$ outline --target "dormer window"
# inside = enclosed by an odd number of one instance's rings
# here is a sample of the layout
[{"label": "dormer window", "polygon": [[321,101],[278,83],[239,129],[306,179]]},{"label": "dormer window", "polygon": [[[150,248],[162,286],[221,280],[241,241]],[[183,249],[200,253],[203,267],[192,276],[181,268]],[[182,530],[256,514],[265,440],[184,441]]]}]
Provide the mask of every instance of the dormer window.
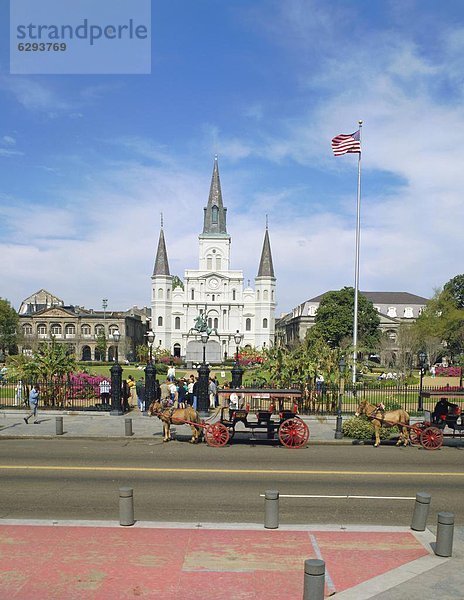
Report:
[{"label": "dormer window", "polygon": [[397,312],[396,307],[389,306],[387,312],[387,316],[395,318],[397,317]]},{"label": "dormer window", "polygon": [[404,310],[404,318],[414,318],[413,311],[412,307],[406,307]]}]

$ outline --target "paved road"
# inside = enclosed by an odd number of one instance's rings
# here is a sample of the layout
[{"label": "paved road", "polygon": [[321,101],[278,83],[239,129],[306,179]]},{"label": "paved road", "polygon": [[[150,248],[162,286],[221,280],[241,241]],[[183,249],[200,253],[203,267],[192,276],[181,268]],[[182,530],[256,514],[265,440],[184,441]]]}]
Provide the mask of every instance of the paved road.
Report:
[{"label": "paved road", "polygon": [[[414,448],[343,446],[314,446],[294,452],[277,446],[250,446],[244,443],[218,449],[178,442],[163,444],[158,436],[151,440],[2,440],[0,446],[0,518],[118,519],[118,488],[122,485],[134,486],[137,519],[161,521],[262,522],[263,502],[260,496],[266,489],[277,488],[281,494],[300,495],[414,496],[418,490],[432,493],[433,502],[431,522],[440,509],[455,512],[457,524],[464,524],[462,504],[464,487],[463,450],[448,447],[434,453]],[[281,523],[376,523],[384,525],[409,525],[413,501],[409,500],[371,499],[281,498]]]}]

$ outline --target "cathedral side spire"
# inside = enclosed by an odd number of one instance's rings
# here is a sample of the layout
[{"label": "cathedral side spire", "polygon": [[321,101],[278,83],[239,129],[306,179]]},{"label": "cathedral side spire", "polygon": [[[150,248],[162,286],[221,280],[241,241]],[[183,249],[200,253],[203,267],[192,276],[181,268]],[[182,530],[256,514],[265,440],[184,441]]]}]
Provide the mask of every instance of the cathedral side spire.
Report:
[{"label": "cathedral side spire", "polygon": [[267,219],[266,220],[266,227],[263,245],[259,267],[257,277],[270,277],[275,278],[272,256],[269,237]]},{"label": "cathedral side spire", "polygon": [[161,227],[159,240],[153,273],[153,276],[161,275],[170,276],[167,252],[166,247],[163,228],[163,220],[161,220]]},{"label": "cathedral side spire", "polygon": [[227,236],[226,221],[226,215],[227,209],[223,207],[222,193],[221,189],[218,165],[218,160],[217,155],[215,155],[213,171],[209,195],[207,206],[204,209],[204,225],[202,235],[223,235]]}]

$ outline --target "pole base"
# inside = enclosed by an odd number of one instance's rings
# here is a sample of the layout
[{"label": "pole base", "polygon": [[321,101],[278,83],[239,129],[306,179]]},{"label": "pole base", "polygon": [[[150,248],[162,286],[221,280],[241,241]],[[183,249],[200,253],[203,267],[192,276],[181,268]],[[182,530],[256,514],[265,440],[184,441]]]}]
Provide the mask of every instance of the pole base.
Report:
[{"label": "pole base", "polygon": [[336,431],[334,437],[334,439],[343,439],[344,436],[342,432],[340,431]]}]

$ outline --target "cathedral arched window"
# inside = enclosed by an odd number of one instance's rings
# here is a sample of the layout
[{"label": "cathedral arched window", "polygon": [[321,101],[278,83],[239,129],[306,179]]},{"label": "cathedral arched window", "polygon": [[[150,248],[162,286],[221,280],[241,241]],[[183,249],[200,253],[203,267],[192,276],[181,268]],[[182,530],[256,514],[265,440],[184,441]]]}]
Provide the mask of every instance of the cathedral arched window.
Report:
[{"label": "cathedral arched window", "polygon": [[207,256],[207,270],[211,271],[212,269],[212,258],[211,256]]},{"label": "cathedral arched window", "polygon": [[251,331],[251,318],[247,318],[245,324],[245,330],[247,331]]},{"label": "cathedral arched window", "polygon": [[160,316],[158,318],[158,325],[159,327],[163,326],[163,318],[164,317]]},{"label": "cathedral arched window", "polygon": [[257,290],[256,293],[256,298],[259,302],[260,298],[260,290]]},{"label": "cathedral arched window", "polygon": [[217,329],[219,325],[218,320],[218,318],[214,318],[213,325],[214,329]]},{"label": "cathedral arched window", "polygon": [[180,328],[180,317],[176,317],[175,320],[175,329],[179,330]]},{"label": "cathedral arched window", "polygon": [[211,329],[213,327],[212,322],[212,318],[208,318],[207,324],[208,322],[208,327]]},{"label": "cathedral arched window", "polygon": [[268,325],[268,321],[267,318],[264,318],[263,321],[263,329],[267,329]]},{"label": "cathedral arched window", "polygon": [[268,290],[264,290],[263,295],[263,300],[266,301],[268,300]]},{"label": "cathedral arched window", "polygon": [[221,270],[222,266],[221,256],[216,256],[216,270]]},{"label": "cathedral arched window", "polygon": [[167,288],[167,298],[169,301],[170,297],[170,288]]},{"label": "cathedral arched window", "polygon": [[213,224],[217,224],[218,222],[218,216],[219,210],[217,206],[213,206],[212,209],[212,222]]},{"label": "cathedral arched window", "polygon": [[164,289],[160,288],[158,290],[158,299],[163,299],[163,290]]},{"label": "cathedral arched window", "polygon": [[191,290],[191,300],[194,300],[195,298],[195,291],[193,287]]},{"label": "cathedral arched window", "polygon": [[274,301],[274,290],[272,290],[271,293],[271,300]]},{"label": "cathedral arched window", "polygon": [[232,291],[232,300],[235,301],[236,299],[236,291],[234,288]]}]

